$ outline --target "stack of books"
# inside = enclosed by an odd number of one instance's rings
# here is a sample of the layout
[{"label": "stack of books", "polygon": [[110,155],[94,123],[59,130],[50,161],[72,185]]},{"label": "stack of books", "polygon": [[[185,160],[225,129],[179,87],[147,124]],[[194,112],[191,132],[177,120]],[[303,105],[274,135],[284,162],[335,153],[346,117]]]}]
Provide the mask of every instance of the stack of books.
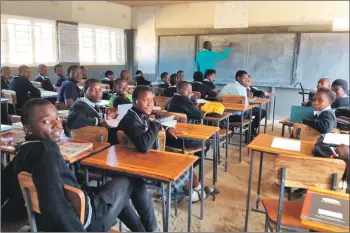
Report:
[{"label": "stack of books", "polygon": [[71,142],[67,142],[59,146],[62,156],[68,158],[74,157],[82,153],[89,151],[91,151],[93,147],[93,143],[85,143]]}]

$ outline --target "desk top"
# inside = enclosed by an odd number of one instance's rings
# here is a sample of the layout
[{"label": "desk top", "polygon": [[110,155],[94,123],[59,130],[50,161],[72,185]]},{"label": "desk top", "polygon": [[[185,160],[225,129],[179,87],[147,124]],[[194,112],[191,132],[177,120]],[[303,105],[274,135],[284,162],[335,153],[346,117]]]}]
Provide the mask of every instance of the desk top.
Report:
[{"label": "desk top", "polygon": [[241,104],[225,103],[221,103],[224,105],[225,109],[225,110],[236,111],[244,112],[253,108],[255,107],[252,105],[245,106],[245,104]]},{"label": "desk top", "polygon": [[10,100],[6,98],[1,98],[1,103],[6,103]]},{"label": "desk top", "polygon": [[221,117],[216,117],[206,116],[203,118],[204,120],[213,121],[221,121],[227,118],[233,114],[225,112]]},{"label": "desk top", "polygon": [[[276,148],[272,148],[271,146],[274,138],[281,138],[286,139],[286,138],[265,134],[259,134],[248,146],[248,148],[253,150],[274,154],[284,154],[300,156],[313,156],[312,152],[315,142],[301,141],[301,145],[300,152],[287,150]],[[292,140],[297,140],[295,139],[289,139]]]},{"label": "desk top", "polygon": [[183,138],[197,140],[207,140],[211,137],[217,132],[219,131],[219,127],[210,126],[193,124],[179,123],[180,122],[176,123],[175,131],[175,135],[180,138]]},{"label": "desk top", "polygon": [[134,147],[116,145],[100,152],[81,161],[82,165],[113,171],[125,173],[132,175],[136,175],[144,178],[148,178],[168,182],[175,182],[199,157],[155,150],[151,149],[148,153],[138,153]]},{"label": "desk top", "polygon": [[269,97],[273,97],[278,95],[275,93],[265,93],[265,96]]},{"label": "desk top", "polygon": [[41,97],[44,98],[57,97],[58,93],[57,92],[42,90],[44,89],[39,89],[41,93]]},{"label": "desk top", "polygon": [[250,100],[249,99],[249,103],[252,104],[265,104],[271,102],[271,100],[266,98],[258,98]]}]

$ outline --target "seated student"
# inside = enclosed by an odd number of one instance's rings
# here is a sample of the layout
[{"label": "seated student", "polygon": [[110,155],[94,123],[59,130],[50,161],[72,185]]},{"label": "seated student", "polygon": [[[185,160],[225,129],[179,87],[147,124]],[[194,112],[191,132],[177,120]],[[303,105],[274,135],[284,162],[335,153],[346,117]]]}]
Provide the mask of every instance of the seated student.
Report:
[{"label": "seated student", "polygon": [[64,103],[65,103],[68,108],[71,107],[74,102],[78,99],[80,92],[80,90],[77,84],[78,84],[80,80],[82,75],[81,73],[81,69],[78,65],[74,65],[70,67],[69,68],[70,72],[69,75],[68,80],[67,80],[63,82],[61,87],[59,90],[57,97],[57,102]]},{"label": "seated student", "polygon": [[[329,88],[331,88],[331,83],[329,79],[327,78],[322,78],[320,79],[319,80],[317,86],[317,90],[321,88],[331,89]],[[315,95],[315,91],[311,91],[309,94],[309,96],[308,100],[302,103],[302,106],[312,106],[312,102]]]},{"label": "seated student", "polygon": [[87,67],[84,66],[80,66],[82,77],[81,79],[85,80],[89,79],[87,78],[88,72],[88,71]]},{"label": "seated student", "polygon": [[136,80],[137,86],[142,85],[143,85],[147,86],[151,84],[151,81],[146,80],[142,71],[140,70],[139,69],[136,73],[135,82]]},{"label": "seated student", "polygon": [[64,75],[64,70],[62,65],[60,64],[58,64],[54,66],[54,71],[57,76],[56,81],[56,82],[55,86],[57,87],[61,87],[62,84],[65,80],[66,82],[66,79]]},{"label": "seated student", "polygon": [[[245,105],[247,106],[249,102],[248,101],[247,93],[248,81],[248,74],[247,72],[243,70],[238,70],[240,71],[237,71],[235,76],[236,81],[230,84],[228,84],[220,91],[219,96],[226,94],[237,95],[246,97],[245,98]],[[259,116],[260,108],[256,107],[255,106],[252,110],[252,116],[254,116],[254,118],[252,122],[252,132],[251,132],[253,136],[257,134],[258,130],[259,123],[265,116],[266,118],[266,111],[263,109],[261,109],[261,119],[259,119]],[[240,112],[234,112],[232,117],[231,115],[230,120],[231,121],[240,121],[241,117]],[[245,118],[247,118],[249,114],[245,112]]]},{"label": "seated student", "polygon": [[1,90],[6,89],[6,90],[9,89],[9,85],[11,81],[12,77],[11,72],[11,68],[7,66],[5,66],[1,68]]},{"label": "seated student", "polygon": [[254,97],[263,98],[265,96],[265,92],[260,90],[257,88],[253,86],[251,86],[252,82],[252,76],[248,75],[248,82],[247,91],[248,93],[252,93],[253,98]]},{"label": "seated student", "polygon": [[128,85],[132,85],[135,86],[136,84],[131,78],[131,73],[127,70],[122,70],[120,73],[120,74],[119,78],[121,79],[125,79],[128,83]]},{"label": "seated student", "polygon": [[167,89],[170,85],[170,77],[168,72],[163,72],[161,75],[161,79],[163,82],[164,83],[157,86],[160,88]]},{"label": "seated student", "polygon": [[205,71],[204,78],[204,79],[202,83],[206,85],[212,89],[213,90],[215,90],[216,87],[214,83],[216,76],[216,71],[213,69],[208,69]]},{"label": "seated student", "polygon": [[173,97],[174,95],[177,91],[176,84],[177,86],[177,84],[180,80],[179,76],[176,74],[172,74],[170,77],[170,86],[166,89],[164,91],[164,96],[167,97]]},{"label": "seated student", "polygon": [[114,93],[111,99],[113,98],[113,107],[117,108],[119,106],[117,105],[126,104],[131,104],[131,100],[132,98],[133,97],[129,98],[128,87],[127,81],[122,79],[119,79],[115,80],[115,95]]},{"label": "seated student", "polygon": [[41,97],[41,93],[39,89],[35,88],[31,82],[29,80],[31,76],[31,70],[28,66],[24,65],[23,65],[18,68],[19,76],[17,76],[13,77],[10,83],[9,88],[11,90],[15,91],[17,100],[16,109],[21,109],[24,103],[28,101],[29,99],[34,98],[39,98]]},{"label": "seated student", "polygon": [[208,86],[202,83],[204,79],[202,72],[198,71],[195,71],[193,77],[194,82],[192,84],[192,90],[195,91],[200,92],[201,94],[201,98],[203,99],[207,99],[216,100],[217,92],[212,89]]},{"label": "seated student", "polygon": [[136,82],[136,80],[139,76],[143,76],[143,72],[141,70],[137,70],[135,73],[135,76],[133,80],[135,80]]},{"label": "seated student", "polygon": [[47,76],[47,66],[43,64],[40,64],[38,67],[38,76],[33,80],[41,83],[42,90],[43,89],[47,91],[54,91],[54,88],[50,80]]},{"label": "seated student", "polygon": [[346,80],[340,79],[336,79],[332,84],[332,89],[335,93],[336,95],[336,99],[334,102],[331,107],[334,108],[345,107],[349,107],[349,97],[347,93],[348,93],[348,84]]},{"label": "seated student", "polygon": [[177,72],[177,76],[178,76],[180,81],[184,81],[184,71],[182,70],[178,70]]},{"label": "seated student", "polygon": [[[120,122],[118,126],[117,130],[122,130],[131,141],[138,151],[145,153],[149,151],[152,148],[156,149],[157,147],[156,142],[159,131],[163,129],[162,125],[156,121],[150,121],[149,116],[151,114],[154,104],[153,98],[153,94],[149,87],[143,86],[138,86],[133,93],[133,106],[127,113]],[[192,194],[193,202],[197,202],[201,199],[200,194],[201,187],[197,180],[195,176],[194,177],[193,186],[195,186]],[[188,174],[174,184],[175,188],[177,188],[186,182],[185,187],[189,186],[188,181]],[[205,194],[205,198],[209,195],[216,195],[219,191],[216,189],[210,189],[207,187],[204,188]],[[174,134],[176,129],[168,127],[167,132],[168,133],[167,138],[175,138]],[[184,183],[183,179],[187,179]],[[186,194],[186,187],[185,192]],[[188,195],[188,188],[187,193]]]},{"label": "seated student", "polygon": [[[17,177],[20,172],[24,171],[31,173],[37,192],[41,215],[34,214],[40,231],[51,231],[55,232],[64,231],[72,232],[95,231],[107,231],[115,224],[116,218],[120,219],[133,231],[158,231],[157,224],[151,200],[146,190],[143,179],[129,177],[120,175],[114,176],[107,184],[93,192],[87,188],[83,188],[85,203],[85,224],[81,223],[71,204],[65,196],[64,185],[68,185],[79,189],[79,187],[75,174],[69,169],[62,156],[59,146],[62,129],[62,124],[57,118],[55,106],[45,99],[33,99],[24,104],[21,120],[24,127],[26,141],[19,146],[18,152],[6,171],[8,186],[2,190],[2,198],[7,201],[5,205],[11,203],[25,208]],[[129,199],[131,199],[138,214],[131,208]]]},{"label": "seated student", "polygon": [[313,107],[315,111],[315,116],[311,119],[304,119],[302,123],[309,126],[322,134],[329,133],[331,132],[333,128],[336,128],[336,117],[334,112],[331,108],[331,106],[335,99],[335,95],[334,92],[328,89],[324,88],[319,88],[321,89],[318,89],[315,95],[313,102]]},{"label": "seated student", "polygon": [[109,70],[108,69],[105,73],[105,76],[101,81],[102,84],[108,84],[110,86],[110,90],[113,90],[114,81],[115,79],[113,71]]}]

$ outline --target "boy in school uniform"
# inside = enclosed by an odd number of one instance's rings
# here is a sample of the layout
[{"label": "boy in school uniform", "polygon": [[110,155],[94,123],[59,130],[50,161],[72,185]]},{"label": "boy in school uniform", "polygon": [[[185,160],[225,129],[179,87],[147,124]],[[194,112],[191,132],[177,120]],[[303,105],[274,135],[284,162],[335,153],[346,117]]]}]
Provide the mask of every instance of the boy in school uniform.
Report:
[{"label": "boy in school uniform", "polygon": [[214,83],[216,76],[216,71],[213,69],[208,69],[205,71],[204,78],[204,79],[202,83],[206,85],[212,89],[213,90],[215,90],[216,87]]},{"label": "boy in school uniform", "polygon": [[54,88],[50,80],[47,76],[47,66],[43,64],[40,64],[38,67],[38,76],[33,81],[40,82],[43,89],[47,91],[54,91]]},{"label": "boy in school uniform", "polygon": [[[45,99],[32,99],[24,105],[21,118],[26,136],[26,141],[20,145],[14,160],[9,164],[6,173],[9,186],[2,190],[2,198],[7,201],[5,205],[17,203],[21,203],[21,208],[25,208],[17,177],[20,172],[24,171],[31,173],[37,192],[41,214],[35,214],[39,230],[56,232],[63,231],[73,232],[94,231],[108,231],[115,223],[117,217],[123,221],[132,231],[158,231],[157,224],[151,200],[148,195],[143,180],[124,176],[114,176],[107,184],[93,192],[87,187],[83,188],[85,203],[85,223],[81,223],[71,204],[65,196],[64,185],[80,188],[74,173],[70,170],[65,162],[58,146],[62,131],[62,125],[57,116],[55,106]],[[131,198],[139,217],[130,205]]]},{"label": "boy in school uniform", "polygon": [[163,72],[161,75],[161,79],[163,83],[158,86],[160,88],[166,89],[167,88],[170,86],[170,77],[168,72]]},{"label": "boy in school uniform", "polygon": [[85,80],[89,79],[87,78],[88,72],[88,71],[87,67],[84,66],[80,66],[82,77],[81,79]]},{"label": "boy in school uniform", "polygon": [[178,70],[177,73],[177,75],[180,81],[184,81],[184,71],[182,70]]},{"label": "boy in school uniform", "polygon": [[212,99],[210,100],[216,99],[217,93],[217,92],[213,90],[208,86],[202,83],[204,79],[203,74],[203,73],[199,71],[195,71],[193,77],[192,90],[195,91],[200,92],[201,94],[201,98],[204,99]]},{"label": "boy in school uniform", "polygon": [[112,96],[113,100],[113,107],[117,108],[119,106],[117,105],[126,104],[131,104],[131,100],[129,100],[133,97],[129,98],[128,87],[127,81],[122,79],[117,79],[115,82],[115,94]]},{"label": "boy in school uniform", "polygon": [[57,87],[61,87],[62,84],[65,80],[66,82],[66,79],[64,75],[64,70],[62,65],[60,64],[58,64],[54,66],[54,71],[56,74],[57,75],[56,82],[55,86]]},{"label": "boy in school uniform", "polygon": [[348,85],[347,81],[342,79],[336,79],[332,84],[332,89],[336,94],[336,99],[332,105],[331,107],[334,108],[345,107],[349,107]]},{"label": "boy in school uniform", "polygon": [[[329,88],[331,88],[331,83],[329,79],[327,78],[322,78],[320,79],[319,80],[317,86],[317,90],[321,88],[331,89]],[[315,91],[311,91],[309,94],[309,96],[308,100],[302,103],[302,106],[312,106],[312,102],[315,95]]]},{"label": "boy in school uniform", "polygon": [[136,80],[137,86],[142,85],[147,86],[151,84],[151,81],[146,80],[142,71],[140,70],[139,69],[136,73],[135,82]]},{"label": "boy in school uniform", "polygon": [[17,76],[13,77],[10,83],[9,88],[11,90],[15,91],[17,100],[16,109],[21,109],[25,102],[32,98],[39,98],[41,97],[41,93],[39,89],[35,88],[31,82],[29,80],[31,76],[31,70],[28,66],[24,65],[23,65],[18,68],[19,73],[19,76]]},{"label": "boy in school uniform", "polygon": [[12,77],[11,72],[11,68],[7,66],[5,66],[1,68],[1,90],[5,89],[7,90],[9,89],[9,85],[11,81]]},{"label": "boy in school uniform", "polygon": [[248,75],[248,82],[247,91],[248,93],[252,93],[253,97],[263,98],[265,95],[264,91],[262,91],[257,88],[253,86],[251,86],[252,82],[252,76],[250,75]]},{"label": "boy in school uniform", "polygon": [[70,67],[69,68],[69,72],[70,71],[68,80],[67,80],[63,82],[61,87],[59,90],[57,97],[57,102],[66,104],[67,108],[70,108],[74,102],[78,99],[80,94],[80,90],[78,86],[78,84],[82,76],[81,69],[78,65],[74,65]]},{"label": "boy in school uniform", "polygon": [[328,89],[324,88],[319,88],[321,89],[318,89],[315,95],[313,102],[313,107],[315,111],[315,114],[313,118],[309,119],[304,119],[302,123],[309,126],[314,129],[323,134],[331,132],[333,128],[336,128],[336,117],[334,112],[331,108],[331,106],[335,99],[335,96],[334,92]]},{"label": "boy in school uniform", "polygon": [[108,69],[105,73],[105,76],[101,81],[102,84],[108,84],[110,86],[110,90],[113,90],[114,80],[115,80],[113,71],[109,70]]},{"label": "boy in school uniform", "polygon": [[174,95],[177,91],[176,84],[177,86],[177,84],[180,80],[179,76],[176,74],[172,74],[170,77],[170,86],[166,89],[164,91],[164,96],[167,97],[173,97]]}]

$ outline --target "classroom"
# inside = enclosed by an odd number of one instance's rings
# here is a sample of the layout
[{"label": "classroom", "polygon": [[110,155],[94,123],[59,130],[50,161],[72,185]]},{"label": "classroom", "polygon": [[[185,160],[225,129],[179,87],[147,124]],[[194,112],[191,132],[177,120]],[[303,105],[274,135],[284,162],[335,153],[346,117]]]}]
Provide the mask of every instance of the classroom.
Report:
[{"label": "classroom", "polygon": [[222,232],[302,231],[349,232],[350,155],[349,26],[349,1],[70,1],[7,1],[1,2],[1,231],[12,232],[60,231],[65,232],[102,231],[123,232]]}]

